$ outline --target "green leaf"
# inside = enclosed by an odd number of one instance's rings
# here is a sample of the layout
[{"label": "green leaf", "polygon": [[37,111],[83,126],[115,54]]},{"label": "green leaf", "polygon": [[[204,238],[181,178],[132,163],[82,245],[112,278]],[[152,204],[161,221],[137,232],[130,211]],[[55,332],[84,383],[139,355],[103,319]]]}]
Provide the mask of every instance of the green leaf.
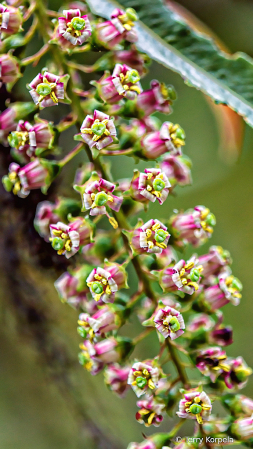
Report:
[{"label": "green leaf", "polygon": [[137,22],[135,26],[139,37],[137,47],[155,60],[172,70],[180,74],[189,86],[194,87],[208,95],[217,103],[225,104],[242,116],[249,125],[253,127],[253,60],[245,54],[240,53],[230,56],[219,49],[209,37],[194,30],[179,16],[163,4],[161,0],[153,0],[147,5],[147,0],[121,0],[121,6],[112,0],[88,0],[91,10],[96,14],[108,18],[115,7],[125,8],[130,7],[134,8],[143,22]]}]

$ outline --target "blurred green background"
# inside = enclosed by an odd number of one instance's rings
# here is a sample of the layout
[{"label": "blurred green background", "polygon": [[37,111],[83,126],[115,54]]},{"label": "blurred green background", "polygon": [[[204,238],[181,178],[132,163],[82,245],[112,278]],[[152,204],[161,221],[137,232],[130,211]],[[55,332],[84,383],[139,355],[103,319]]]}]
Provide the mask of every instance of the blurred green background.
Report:
[{"label": "blurred green background", "polygon": [[[17,326],[12,309],[8,305],[9,287],[3,278],[0,284],[1,296],[0,361],[0,449],[85,449],[110,447],[110,443],[103,445],[102,440],[108,438],[112,442],[111,446],[120,449],[126,447],[129,441],[142,441],[142,433],[151,433],[135,421],[136,397],[130,391],[124,400],[120,400],[107,390],[103,383],[102,374],[92,377],[78,365],[77,358],[79,339],[76,333],[77,312],[60,302],[53,286],[55,275],[50,270],[30,269],[32,261],[24,257],[23,277],[39,284],[49,310],[40,312],[49,316],[54,329],[50,338],[73,355],[68,368],[68,378],[62,380],[62,367],[47,367],[43,358],[38,357],[38,349],[24,329]],[[151,206],[146,219],[154,216],[167,218],[175,208],[188,208],[203,203],[216,215],[217,223],[211,244],[219,244],[231,252],[233,259],[233,272],[243,282],[244,288],[241,304],[236,308],[231,305],[224,307],[224,322],[234,327],[234,344],[226,349],[230,356],[243,356],[248,364],[252,366],[252,329],[253,301],[252,296],[253,212],[252,203],[253,185],[253,130],[246,126],[243,147],[236,161],[228,156],[228,149],[225,142],[221,145],[219,131],[212,109],[202,94],[194,89],[187,87],[179,76],[158,65],[153,64],[144,84],[147,88],[150,79],[157,78],[175,86],[179,96],[170,119],[175,123],[179,122],[186,132],[187,140],[185,152],[193,161],[193,186],[176,189],[176,196],[171,196],[163,207]],[[188,0],[177,2],[187,8],[213,30],[232,52],[244,51],[253,57],[253,2],[240,0]],[[134,166],[133,159],[115,157],[112,162],[114,175],[118,178],[131,177]],[[155,355],[156,347],[151,338],[147,338],[138,353],[149,357]],[[98,431],[89,424],[89,419],[99,427],[103,435],[94,446],[94,435]],[[19,86],[19,90],[32,78],[37,70],[32,69]],[[253,378],[244,390],[244,394],[253,396]],[[65,168],[62,175],[63,188],[71,177]],[[165,419],[162,431],[170,430],[173,421]],[[66,152],[73,144],[69,134],[64,143]],[[79,413],[77,403],[85,410],[85,416]],[[81,160],[81,156],[73,165],[72,173]],[[207,245],[201,249],[202,254],[208,249]],[[68,392],[68,386],[73,393],[72,397]],[[128,329],[133,333],[133,323]],[[146,165],[142,162],[137,168]]]}]

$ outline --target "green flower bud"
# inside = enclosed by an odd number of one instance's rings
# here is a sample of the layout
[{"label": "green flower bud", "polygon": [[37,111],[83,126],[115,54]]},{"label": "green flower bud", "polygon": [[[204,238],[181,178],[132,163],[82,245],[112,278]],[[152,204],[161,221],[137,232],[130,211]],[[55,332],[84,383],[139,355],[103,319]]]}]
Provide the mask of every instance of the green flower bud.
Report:
[{"label": "green flower bud", "polygon": [[96,206],[103,206],[107,203],[108,199],[108,195],[104,192],[100,192],[96,194],[94,202],[95,202]]},{"label": "green flower bud", "polygon": [[80,31],[84,29],[85,27],[85,20],[83,18],[79,17],[76,17],[71,20],[71,24],[74,29]]},{"label": "green flower bud", "polygon": [[156,178],[153,182],[153,186],[154,190],[159,192],[163,190],[165,187],[165,183],[162,179],[158,178]]},{"label": "green flower bud", "polygon": [[126,82],[130,82],[134,84],[138,82],[139,80],[140,82],[140,76],[137,70],[133,69],[134,70],[129,70],[126,75],[127,75],[126,80]]},{"label": "green flower bud", "polygon": [[189,276],[190,276],[191,281],[196,282],[198,281],[200,277],[200,273],[198,269],[197,268],[193,268],[191,271]]},{"label": "green flower bud", "polygon": [[167,89],[168,93],[168,97],[173,101],[176,100],[177,96],[176,92],[173,86],[168,86]]},{"label": "green flower bud", "polygon": [[185,140],[185,134],[182,128],[178,128],[176,131],[176,137],[182,140]]},{"label": "green flower bud", "polygon": [[85,365],[87,361],[87,359],[83,353],[81,351],[78,355],[79,362],[81,365]]},{"label": "green flower bud", "polygon": [[127,16],[129,20],[133,21],[137,21],[138,20],[138,16],[136,12],[133,8],[127,8],[126,11],[125,10]]},{"label": "green flower bud", "polygon": [[190,411],[191,413],[196,415],[201,413],[202,409],[201,405],[197,404],[192,404],[190,407]]},{"label": "green flower bud", "polygon": [[172,317],[169,323],[170,326],[173,331],[176,332],[179,330],[180,330],[180,324],[177,318],[178,317]]},{"label": "green flower bud", "polygon": [[216,219],[214,215],[215,214],[209,213],[206,219],[206,223],[210,226],[212,226],[212,227],[216,225]]},{"label": "green flower bud", "polygon": [[83,338],[86,339],[87,333],[85,329],[83,327],[79,326],[77,329],[78,334]]},{"label": "green flower bud", "polygon": [[156,230],[155,234],[155,238],[156,242],[160,243],[164,242],[168,234],[167,232],[162,229],[157,229],[159,230]]},{"label": "green flower bud", "polygon": [[142,389],[147,385],[147,379],[143,377],[140,376],[136,378],[136,382],[138,387]]},{"label": "green flower bud", "polygon": [[42,83],[37,86],[36,91],[39,95],[44,97],[50,94],[52,90],[49,84],[45,83]]},{"label": "green flower bud", "polygon": [[65,244],[64,240],[59,237],[55,237],[52,242],[52,247],[57,251],[61,250],[63,249]]},{"label": "green flower bud", "polygon": [[7,192],[11,192],[13,187],[13,183],[12,182],[6,174],[2,179],[2,183],[4,188]]},{"label": "green flower bud", "polygon": [[97,294],[101,294],[103,292],[103,288],[102,284],[98,281],[94,281],[92,284],[91,289],[93,292],[93,293]]},{"label": "green flower bud", "polygon": [[9,145],[13,148],[18,148],[19,146],[20,139],[19,138],[17,134],[15,133],[17,132],[11,132],[11,133],[8,137],[8,141]]},{"label": "green flower bud", "polygon": [[238,278],[234,277],[232,283],[231,282],[231,287],[237,289],[235,290],[241,291],[243,287],[243,286],[241,282]]},{"label": "green flower bud", "polygon": [[92,132],[96,135],[100,137],[101,136],[102,136],[106,128],[106,125],[103,123],[94,123],[91,127]]}]

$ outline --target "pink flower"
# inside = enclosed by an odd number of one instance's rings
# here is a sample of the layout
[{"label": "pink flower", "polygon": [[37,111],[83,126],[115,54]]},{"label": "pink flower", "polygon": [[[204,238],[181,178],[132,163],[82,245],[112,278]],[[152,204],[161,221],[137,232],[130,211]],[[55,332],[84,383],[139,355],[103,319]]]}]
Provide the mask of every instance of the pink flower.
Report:
[{"label": "pink flower", "polygon": [[5,54],[0,56],[0,88],[2,84],[2,83],[9,84],[11,86],[20,78],[21,74],[20,75],[18,60],[14,57],[9,54]]},{"label": "pink flower", "polygon": [[213,227],[215,226],[216,222],[215,216],[210,212],[210,210],[203,206],[196,206],[193,210],[191,209],[185,212],[179,213],[171,217],[170,221],[173,234],[176,246],[182,247],[188,244],[191,244],[196,247],[201,245],[205,243],[207,239],[211,237],[213,232]]},{"label": "pink flower", "polygon": [[143,92],[138,96],[137,101],[137,108],[141,116],[147,116],[155,112],[161,112],[165,114],[171,114],[171,106],[172,102],[176,97],[176,95],[173,87],[166,87],[164,83],[160,83],[156,80],[151,81],[151,88]]},{"label": "pink flower", "polygon": [[136,414],[136,420],[141,423],[142,423],[147,427],[153,425],[158,428],[163,420],[163,414],[165,410],[165,404],[160,402],[153,397],[150,397],[150,398],[138,401],[137,405],[140,409]]},{"label": "pink flower", "polygon": [[35,159],[26,165],[22,168],[17,163],[11,163],[9,167],[9,174],[2,179],[4,186],[7,191],[12,191],[16,195],[22,198],[24,198],[30,194],[30,190],[37,189],[41,188],[46,186],[46,180],[48,176],[48,170],[41,164],[39,159]]},{"label": "pink flower", "polygon": [[132,100],[136,98],[138,94],[139,94],[143,91],[139,82],[140,78],[138,71],[126,65],[116,64],[111,76],[108,76],[107,73],[97,82],[97,86],[98,92],[100,96],[106,103],[111,104],[118,103],[122,98],[126,98]]},{"label": "pink flower", "polygon": [[222,376],[227,387],[227,388],[231,389],[233,388],[238,389],[242,389],[246,385],[248,378],[252,373],[252,369],[248,367],[248,366],[242,357],[237,357],[236,359],[228,358],[227,360],[228,368],[229,368],[226,372],[222,374]]},{"label": "pink flower", "polygon": [[63,10],[63,15],[66,17],[60,17],[58,20],[59,24],[57,30],[57,36],[60,43],[62,47],[73,48],[78,45],[81,45],[88,40],[91,35],[91,26],[87,15],[81,15],[80,9],[71,9],[67,10]]},{"label": "pink flower", "polygon": [[133,44],[129,50],[122,50],[114,51],[114,56],[115,62],[122,64],[125,64],[133,69],[137,70],[140,75],[142,76],[146,71],[144,65],[148,58],[145,54],[141,54],[136,48]]},{"label": "pink flower", "polygon": [[169,187],[171,186],[166,175],[158,168],[146,168],[143,173],[136,172],[133,179],[131,184],[132,190],[132,195],[134,199],[143,201],[147,200],[148,201],[154,202],[158,199],[159,204],[163,204],[167,197],[169,193]]},{"label": "pink flower", "polygon": [[90,215],[93,216],[105,214],[108,216],[107,207],[113,210],[118,212],[121,206],[123,199],[119,197],[112,194],[115,189],[115,185],[99,177],[98,179],[90,183],[88,183],[83,194],[83,205],[85,210],[90,210]]},{"label": "pink flower", "polygon": [[[22,17],[20,12],[17,8],[0,4],[0,33],[5,36],[6,35],[16,34],[21,29]],[[0,41],[2,36],[0,34]]]},{"label": "pink flower", "polygon": [[92,231],[91,227],[87,221],[81,217],[76,217],[72,222],[67,225],[61,222],[54,224],[50,225],[50,232],[51,236],[50,240],[52,244],[52,247],[56,250],[58,255],[64,255],[68,259],[78,252],[81,246],[88,244],[91,240]]},{"label": "pink flower", "polygon": [[147,253],[161,253],[167,246],[170,236],[170,235],[167,231],[167,227],[162,224],[159,220],[155,219],[155,220],[152,219],[140,227],[134,230],[132,239],[131,244],[133,251],[138,254]]},{"label": "pink flower", "polygon": [[218,347],[212,347],[201,351],[197,355],[196,362],[196,366],[200,371],[204,375],[210,377],[212,383],[214,383],[219,375],[227,372],[230,370],[229,366],[226,362],[227,357],[225,352]]},{"label": "pink flower", "polygon": [[180,418],[197,419],[198,423],[202,424],[204,420],[208,420],[211,413],[212,407],[210,399],[204,391],[201,392],[196,389],[192,389],[184,393],[184,398],[180,401],[179,406],[179,410],[177,414]]},{"label": "pink flower", "polygon": [[39,105],[43,108],[52,106],[57,105],[59,101],[63,101],[65,97],[65,92],[64,83],[62,80],[64,76],[58,76],[48,72],[43,73],[45,74],[39,73],[29,85],[30,90],[30,94],[35,104]]},{"label": "pink flower", "polygon": [[0,114],[0,140],[3,145],[8,146],[7,137],[11,131],[16,129],[17,124],[16,126],[15,120],[17,116],[15,109],[9,107]]},{"label": "pink flower", "polygon": [[15,131],[11,132],[8,138],[8,141],[11,147],[17,149],[19,154],[24,154],[30,157],[35,155],[35,150],[38,148],[43,149],[47,149],[51,146],[54,135],[50,122],[43,120],[40,121],[34,125],[31,124],[27,121],[20,120]]},{"label": "pink flower", "polygon": [[111,20],[96,25],[96,36],[99,43],[105,47],[110,49],[114,48],[123,40],[133,43],[137,41],[138,37],[136,32],[134,29],[134,23],[138,18],[136,12],[131,8],[127,8],[126,11],[119,9],[114,10],[111,16]]},{"label": "pink flower", "polygon": [[155,326],[160,333],[166,338],[170,337],[173,340],[179,337],[184,333],[185,325],[184,320],[182,316],[178,311],[171,307],[167,306],[165,307],[161,307],[157,312],[154,317]]},{"label": "pink flower", "polygon": [[101,300],[106,303],[114,301],[115,297],[115,293],[122,288],[127,288],[127,275],[123,267],[115,263],[110,264],[106,264],[104,268],[99,267],[92,270],[86,281],[91,293],[93,298],[97,301]]},{"label": "pink flower", "polygon": [[[70,273],[68,272],[63,273],[56,281],[54,285],[60,298],[62,302],[65,302],[75,308],[81,307],[87,311],[89,308],[90,313],[94,313],[96,311],[88,302],[87,297],[89,290],[86,283],[87,273],[90,269],[90,267],[85,265],[80,266],[82,267],[78,267]],[[91,305],[95,304],[92,300]]]},{"label": "pink flower", "polygon": [[130,387],[127,382],[130,370],[130,366],[121,366],[118,364],[110,364],[105,370],[104,375],[105,373],[105,382],[106,384],[110,389],[112,391],[122,398],[125,394],[130,388]]},{"label": "pink flower", "polygon": [[87,115],[81,126],[81,135],[84,141],[88,144],[90,148],[96,147],[97,150],[100,150],[112,144],[115,140],[117,135],[115,126],[112,119],[106,114],[95,109],[93,116]]},{"label": "pink flower", "polygon": [[199,289],[199,285],[201,278],[201,273],[202,267],[198,264],[198,260],[194,256],[187,262],[182,259],[173,266],[164,269],[159,272],[159,281],[163,291],[169,292],[173,292],[178,290],[191,295]]},{"label": "pink flower", "polygon": [[185,144],[185,135],[183,130],[178,125],[174,125],[169,122],[164,122],[160,130],[146,134],[141,141],[141,146],[143,155],[148,159],[156,159],[164,153],[168,153],[177,155],[181,153],[181,146]]},{"label": "pink flower", "polygon": [[253,438],[253,415],[249,417],[240,418],[234,421],[231,428],[233,434],[235,434],[239,440],[247,441],[248,440]]},{"label": "pink flower", "polygon": [[59,216],[55,213],[54,212],[55,208],[55,204],[48,201],[45,201],[38,203],[36,211],[36,213],[34,221],[34,226],[37,231],[40,235],[42,237],[47,241],[49,241],[50,233],[50,226],[51,224],[55,224],[59,221]]},{"label": "pink flower", "polygon": [[158,385],[158,381],[160,376],[160,371],[158,367],[153,366],[151,361],[144,362],[136,362],[132,367],[129,373],[128,384],[132,386],[132,387],[138,398],[145,393],[149,397]]},{"label": "pink flower", "polygon": [[127,355],[133,348],[130,340],[121,336],[116,339],[111,337],[97,343],[93,343],[89,340],[85,340],[83,344],[80,347],[82,351],[79,355],[79,360],[82,365],[89,371],[94,375],[101,371],[105,366],[119,361]]},{"label": "pink flower", "polygon": [[92,342],[94,338],[96,341],[97,338],[102,336],[106,333],[116,329],[120,326],[120,322],[116,323],[116,314],[106,305],[96,311],[92,316],[87,313],[80,313],[78,323],[79,326],[78,331],[80,335],[84,338],[89,338]]},{"label": "pink flower", "polygon": [[224,306],[230,302],[235,306],[239,304],[240,302],[242,287],[243,289],[241,282],[237,278],[233,276],[230,269],[226,268],[216,277],[212,279],[212,284],[203,290],[203,299],[209,310],[214,311]]},{"label": "pink flower", "polygon": [[201,256],[199,257],[199,261],[203,267],[202,276],[203,274],[204,278],[208,278],[209,276],[213,276],[218,275],[223,268],[231,264],[232,262],[231,258],[230,253],[219,246],[213,246],[209,248],[209,253]]},{"label": "pink flower", "polygon": [[191,162],[189,158],[183,155],[165,154],[160,165],[161,170],[165,173],[173,187],[178,184],[178,185],[183,186],[192,184],[191,169]]}]

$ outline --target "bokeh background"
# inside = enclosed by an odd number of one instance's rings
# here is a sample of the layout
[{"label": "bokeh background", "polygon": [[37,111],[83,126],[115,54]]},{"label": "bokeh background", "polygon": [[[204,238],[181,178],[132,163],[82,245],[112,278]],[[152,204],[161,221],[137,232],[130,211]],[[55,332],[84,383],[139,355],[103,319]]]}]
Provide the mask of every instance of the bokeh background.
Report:
[{"label": "bokeh background", "polygon": [[[0,237],[0,291],[1,295],[0,312],[0,449],[64,449],[125,448],[130,441],[142,441],[142,432],[151,433],[135,421],[135,395],[130,392],[124,400],[117,399],[103,384],[102,373],[94,378],[84,371],[77,361],[78,347],[80,340],[76,332],[77,312],[60,302],[52,283],[64,269],[61,261],[54,259],[49,245],[40,242],[31,225],[36,203],[44,198],[35,191],[25,200],[16,199],[1,191],[2,217]],[[241,145],[231,145],[234,130],[238,134],[243,124],[236,121],[226,128],[226,136],[221,138],[220,129],[224,115],[220,108],[214,108],[201,93],[185,85],[181,77],[154,63],[143,85],[147,87],[150,80],[155,77],[175,86],[179,96],[171,119],[174,123],[179,122],[186,132],[187,140],[185,152],[193,161],[193,185],[186,188],[176,188],[176,196],[171,196],[161,210],[158,206],[152,206],[146,216],[147,220],[155,215],[168,217],[175,208],[188,208],[203,203],[216,215],[217,223],[211,243],[221,245],[232,253],[233,261],[233,272],[244,284],[243,296],[240,306],[234,307],[229,305],[224,308],[225,323],[234,326],[234,344],[226,349],[229,356],[243,356],[249,365],[253,365],[252,348],[252,327],[253,305],[252,291],[253,271],[253,209],[252,205],[253,187],[253,130],[246,125]],[[253,2],[241,0],[182,0],[177,3],[184,6],[212,30],[231,52],[244,51],[253,57]],[[134,166],[134,159],[114,157],[112,162],[114,175],[118,178],[131,177]],[[83,156],[79,156],[70,167],[64,169],[61,176],[61,193],[68,193],[75,169],[82,160]],[[38,71],[32,68],[14,89],[13,98],[29,99],[24,86]],[[147,338],[138,353],[149,357],[155,355],[157,347],[152,338]],[[66,153],[73,147],[71,131],[64,135],[61,143]],[[3,172],[8,164],[7,149],[2,148]],[[253,396],[253,378],[244,390],[245,394]],[[63,113],[53,108],[51,118],[57,121]],[[167,419],[161,430],[170,430],[173,421]],[[128,330],[130,334],[136,333],[134,319]],[[61,5],[51,0],[50,5],[53,10]],[[53,185],[49,192],[50,196],[54,197],[56,189]],[[36,49],[40,42],[33,42],[30,52]],[[208,249],[207,245],[201,249],[202,254]]]}]

